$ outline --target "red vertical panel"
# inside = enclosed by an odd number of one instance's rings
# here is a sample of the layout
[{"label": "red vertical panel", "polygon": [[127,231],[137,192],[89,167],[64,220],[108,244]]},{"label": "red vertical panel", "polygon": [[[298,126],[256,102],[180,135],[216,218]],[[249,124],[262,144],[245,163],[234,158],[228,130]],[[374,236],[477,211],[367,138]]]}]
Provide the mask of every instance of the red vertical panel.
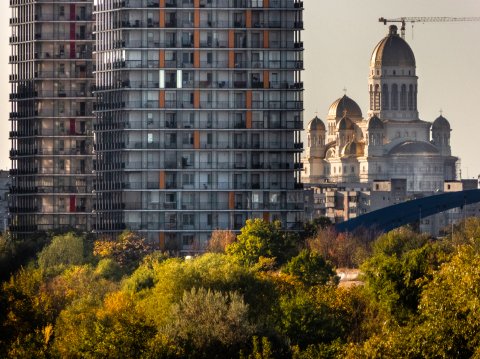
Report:
[{"label": "red vertical panel", "polygon": [[76,133],[76,123],[75,119],[70,119],[70,134],[73,135]]},{"label": "red vertical panel", "polygon": [[76,198],[73,194],[71,197],[70,195],[70,212],[76,212]]},{"label": "red vertical panel", "polygon": [[71,4],[70,7],[70,21],[74,21],[76,18],[76,6],[75,4]]}]

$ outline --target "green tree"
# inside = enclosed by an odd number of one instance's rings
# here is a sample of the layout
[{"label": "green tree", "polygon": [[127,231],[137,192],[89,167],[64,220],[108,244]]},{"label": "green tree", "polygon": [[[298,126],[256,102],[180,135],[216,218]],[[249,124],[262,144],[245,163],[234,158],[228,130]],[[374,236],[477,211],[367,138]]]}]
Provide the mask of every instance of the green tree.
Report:
[{"label": "green tree", "polygon": [[57,326],[59,332],[54,345],[55,353],[61,357],[90,357],[113,358],[130,358],[139,357],[148,352],[148,344],[155,334],[155,330],[137,309],[133,298],[128,294],[121,292],[106,293],[103,301],[96,297],[83,297],[64,310],[60,315]]},{"label": "green tree", "polygon": [[433,273],[442,263],[448,260],[451,247],[441,242],[432,242],[425,236],[403,230],[391,232],[380,237],[374,244],[374,255],[365,262],[361,268],[367,289],[390,314],[400,321],[407,320],[409,316],[416,313],[422,291],[425,284],[430,280]]},{"label": "green tree", "polygon": [[136,269],[141,262],[143,258],[155,251],[155,247],[136,233],[129,231],[125,231],[120,234],[116,240],[103,239],[95,241],[93,251],[94,255],[103,258],[109,258],[114,260],[128,273]]},{"label": "green tree", "polygon": [[282,264],[297,253],[296,242],[294,237],[290,234],[282,231],[280,221],[268,222],[261,219],[249,219],[241,230],[241,233],[237,236],[237,240],[227,247],[227,254],[233,257],[241,263],[247,266],[251,266],[257,263],[261,257],[275,258],[278,265]]},{"label": "green tree", "polygon": [[21,266],[25,266],[28,262],[37,257],[38,252],[48,243],[48,239],[46,235],[41,233],[35,234],[24,240],[14,240],[10,234],[7,232],[0,235],[0,280],[8,280],[10,276],[14,274]]},{"label": "green tree", "polygon": [[39,348],[41,330],[51,324],[54,319],[54,317],[49,309],[48,298],[38,295],[43,284],[43,277],[42,272],[32,266],[28,268],[22,268],[6,282],[2,283],[2,289],[0,293],[0,310],[2,314],[1,318],[0,357],[8,357],[16,353],[21,357],[21,348],[24,347],[30,353],[34,353],[41,357],[44,350],[43,345]]},{"label": "green tree", "polygon": [[306,250],[302,250],[298,255],[294,257],[281,269],[286,273],[294,276],[303,283],[308,286],[319,285],[323,285],[331,281],[333,282],[337,282],[338,278],[334,269],[333,266],[317,253]]},{"label": "green tree", "polygon": [[327,228],[331,226],[332,224],[331,220],[327,217],[320,217],[314,219],[310,221],[305,222],[304,225],[303,231],[304,231],[303,235],[305,239],[315,237],[319,231]]},{"label": "green tree", "polygon": [[415,342],[419,348],[419,352],[425,357],[440,357],[449,358],[453,357],[464,358],[477,354],[480,347],[480,256],[472,246],[465,246],[460,249],[450,262],[445,263],[426,286],[420,302],[420,319],[422,323],[414,333]]},{"label": "green tree", "polygon": [[317,291],[307,291],[299,289],[287,295],[283,295],[280,302],[280,307],[281,313],[279,317],[281,324],[278,330],[285,335],[290,343],[297,345],[302,349],[312,344],[325,343],[329,343],[339,337],[344,335],[342,317],[334,304],[335,292],[334,288],[323,287]]},{"label": "green tree", "polygon": [[171,313],[172,322],[166,328],[168,335],[191,351],[189,356],[209,358],[216,358],[231,357],[247,344],[248,340],[254,332],[254,326],[248,321],[248,307],[238,293],[234,292],[222,293],[201,288],[197,289],[193,288],[185,292],[182,299],[179,303],[172,306]]},{"label": "green tree", "polygon": [[43,270],[48,270],[55,267],[64,267],[70,265],[79,265],[84,263],[85,257],[85,253],[84,238],[73,233],[68,233],[64,235],[55,236],[50,244],[41,251],[38,256],[38,265]]},{"label": "green tree", "polygon": [[185,291],[189,292],[193,288],[203,288],[224,293],[237,291],[249,306],[249,317],[253,320],[266,322],[272,310],[272,305],[277,302],[277,294],[272,283],[258,276],[256,272],[241,265],[225,255],[209,253],[189,260],[174,258],[143,265],[124,282],[124,288],[138,296],[147,316],[159,327],[166,325],[167,317],[171,306],[180,302]]}]

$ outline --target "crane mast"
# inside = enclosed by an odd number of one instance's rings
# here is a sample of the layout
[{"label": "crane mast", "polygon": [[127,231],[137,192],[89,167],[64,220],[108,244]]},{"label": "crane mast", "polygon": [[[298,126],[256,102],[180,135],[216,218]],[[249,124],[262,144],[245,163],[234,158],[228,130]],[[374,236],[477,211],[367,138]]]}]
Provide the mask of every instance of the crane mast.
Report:
[{"label": "crane mast", "polygon": [[383,17],[379,18],[379,22],[383,22],[385,26],[388,23],[401,23],[401,37],[405,40],[405,33],[406,23],[415,23],[438,22],[457,22],[476,21],[480,21],[480,17],[404,17],[389,19]]}]

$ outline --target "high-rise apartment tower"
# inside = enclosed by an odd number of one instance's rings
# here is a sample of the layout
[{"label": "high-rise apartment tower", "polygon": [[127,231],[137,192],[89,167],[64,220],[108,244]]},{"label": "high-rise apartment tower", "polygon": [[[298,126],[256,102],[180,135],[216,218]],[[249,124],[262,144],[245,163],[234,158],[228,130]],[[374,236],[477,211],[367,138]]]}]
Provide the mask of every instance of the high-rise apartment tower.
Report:
[{"label": "high-rise apartment tower", "polygon": [[101,233],[115,233],[127,228],[140,232],[166,249],[191,251],[204,245],[214,228],[239,230],[248,218],[261,218],[281,221],[285,229],[296,229],[303,213],[302,190],[299,182],[302,120],[302,92],[303,46],[301,38],[303,3],[296,0],[95,0],[96,35],[96,94],[95,143],[97,184],[96,189],[96,230]]},{"label": "high-rise apartment tower", "polygon": [[94,177],[92,173],[93,154],[92,117],[93,98],[90,91],[93,83],[92,36],[92,20],[93,0],[67,0],[57,1],[35,0],[10,0],[12,15],[10,20],[11,30],[10,82],[11,86],[11,133],[11,185],[9,205],[9,225],[12,232],[19,236],[39,231],[66,227],[89,231],[92,221],[92,184]]}]

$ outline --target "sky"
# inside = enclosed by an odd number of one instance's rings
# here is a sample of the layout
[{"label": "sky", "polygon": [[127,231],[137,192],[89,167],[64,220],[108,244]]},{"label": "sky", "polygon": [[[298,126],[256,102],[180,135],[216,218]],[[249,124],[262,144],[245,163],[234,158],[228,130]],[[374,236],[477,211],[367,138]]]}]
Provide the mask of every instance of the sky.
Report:
[{"label": "sky", "polygon": [[[480,16],[480,0],[304,0],[304,20],[305,30],[302,34],[305,48],[305,70],[303,74],[305,111],[305,124],[317,113],[320,118],[325,119],[330,104],[344,94],[343,89],[347,88],[347,95],[355,100],[366,115],[368,102],[367,84],[369,60],[374,47],[387,34],[387,27],[378,22],[378,18],[419,17],[463,17]],[[476,178],[480,173],[480,110],[480,87],[478,83],[480,79],[480,22],[459,22],[443,23],[425,23],[407,24],[406,39],[415,53],[419,80],[418,106],[421,120],[432,121],[441,113],[450,121],[452,129],[452,153],[461,158],[462,178]],[[8,158],[10,146],[8,135],[10,128],[8,118],[10,110],[8,77],[10,70],[8,63],[9,50],[8,41],[10,31],[8,26],[10,13],[7,0],[0,0],[0,169],[10,168],[10,162]]]}]

